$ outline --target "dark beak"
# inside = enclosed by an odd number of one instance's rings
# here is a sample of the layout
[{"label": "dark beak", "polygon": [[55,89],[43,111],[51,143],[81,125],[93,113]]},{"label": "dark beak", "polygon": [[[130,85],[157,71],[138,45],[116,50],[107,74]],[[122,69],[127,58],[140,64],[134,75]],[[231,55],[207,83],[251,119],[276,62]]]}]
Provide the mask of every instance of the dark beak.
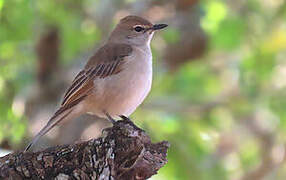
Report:
[{"label": "dark beak", "polygon": [[164,28],[168,26],[167,24],[154,24],[156,25],[152,25],[154,26],[150,29],[155,30],[159,30]]}]

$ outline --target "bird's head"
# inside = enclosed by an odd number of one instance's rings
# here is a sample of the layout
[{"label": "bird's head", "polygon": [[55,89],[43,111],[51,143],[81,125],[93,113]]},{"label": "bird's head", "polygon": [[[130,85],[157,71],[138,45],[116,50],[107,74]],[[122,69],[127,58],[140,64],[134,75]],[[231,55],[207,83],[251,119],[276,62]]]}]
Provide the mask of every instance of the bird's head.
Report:
[{"label": "bird's head", "polygon": [[127,44],[139,46],[149,44],[155,31],[156,31],[164,28],[168,26],[165,24],[153,24],[147,20],[143,18],[136,16],[127,16],[120,20],[120,21],[116,27],[111,34],[109,41],[124,43],[129,43]]}]

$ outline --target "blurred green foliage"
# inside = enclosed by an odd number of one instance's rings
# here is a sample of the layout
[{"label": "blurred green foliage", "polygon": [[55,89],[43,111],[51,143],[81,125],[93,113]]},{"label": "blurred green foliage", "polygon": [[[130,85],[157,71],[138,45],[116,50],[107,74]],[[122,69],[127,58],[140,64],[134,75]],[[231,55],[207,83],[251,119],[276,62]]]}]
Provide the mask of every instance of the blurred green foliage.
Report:
[{"label": "blurred green foliage", "polygon": [[[272,145],[270,150],[278,162],[275,170],[269,168],[266,179],[286,179],[286,168],[283,157],[279,159],[279,153],[286,151],[285,147],[286,135],[286,65],[285,61],[286,55],[286,6],[284,1],[269,0],[263,1],[256,0],[242,1],[205,0],[199,2],[197,6],[202,12],[200,19],[200,25],[209,37],[207,53],[194,61],[187,62],[175,72],[171,73],[160,66],[162,50],[156,46],[152,47],[156,67],[161,71],[155,73],[153,89],[144,106],[136,111],[132,118],[151,135],[154,141],[167,140],[172,144],[168,156],[169,162],[153,179],[190,179],[209,180],[238,179],[261,165],[265,159],[265,137],[271,137]],[[0,0],[0,134],[0,141],[7,140],[13,144],[19,144],[24,137],[27,124],[24,115],[15,110],[16,97],[35,81],[35,65],[34,44],[40,33],[44,31],[47,26],[54,25],[60,29],[61,41],[61,59],[64,66],[74,63],[72,60],[81,53],[85,53],[102,39],[103,30],[86,14],[92,6],[94,2],[90,0],[79,1],[57,0]],[[181,38],[181,31],[173,26],[158,35],[166,45],[179,42]],[[121,1],[128,5],[138,1]],[[151,104],[159,100],[161,105]],[[173,2],[159,1],[167,4]],[[263,130],[258,131],[256,125]]]}]

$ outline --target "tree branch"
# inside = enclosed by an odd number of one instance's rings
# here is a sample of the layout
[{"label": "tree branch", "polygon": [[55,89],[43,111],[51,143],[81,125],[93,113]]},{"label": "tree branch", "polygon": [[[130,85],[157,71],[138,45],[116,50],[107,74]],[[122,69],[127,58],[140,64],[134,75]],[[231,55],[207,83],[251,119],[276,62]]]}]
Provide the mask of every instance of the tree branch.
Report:
[{"label": "tree branch", "polygon": [[151,143],[150,138],[144,131],[137,127],[130,120],[121,120],[115,123],[113,127],[105,129],[101,138],[97,139],[93,139],[89,141],[76,144],[52,147],[39,152],[31,153],[16,152],[0,158],[0,179],[11,179],[15,180],[28,178],[35,179],[94,179],[108,180],[113,179],[119,180],[124,179],[137,180],[147,179],[156,173],[167,161],[166,156],[169,143],[165,141],[154,144]]}]

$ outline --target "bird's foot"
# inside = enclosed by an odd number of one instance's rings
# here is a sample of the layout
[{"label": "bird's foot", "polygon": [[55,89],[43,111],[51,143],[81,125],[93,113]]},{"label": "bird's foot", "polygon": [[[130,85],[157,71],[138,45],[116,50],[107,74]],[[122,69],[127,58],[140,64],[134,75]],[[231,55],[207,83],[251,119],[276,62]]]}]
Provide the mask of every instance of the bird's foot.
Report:
[{"label": "bird's foot", "polygon": [[116,122],[116,120],[112,118],[109,114],[109,113],[106,112],[105,114],[106,114],[108,120],[113,124],[117,123]]},{"label": "bird's foot", "polygon": [[134,122],[132,122],[130,118],[126,116],[122,115],[118,116],[123,119],[121,120],[124,121],[124,122],[132,125],[134,129],[135,128],[136,130],[143,131],[135,125]]},{"label": "bird's foot", "polygon": [[122,118],[122,120],[128,121],[131,121],[130,118],[123,115],[118,116]]}]

